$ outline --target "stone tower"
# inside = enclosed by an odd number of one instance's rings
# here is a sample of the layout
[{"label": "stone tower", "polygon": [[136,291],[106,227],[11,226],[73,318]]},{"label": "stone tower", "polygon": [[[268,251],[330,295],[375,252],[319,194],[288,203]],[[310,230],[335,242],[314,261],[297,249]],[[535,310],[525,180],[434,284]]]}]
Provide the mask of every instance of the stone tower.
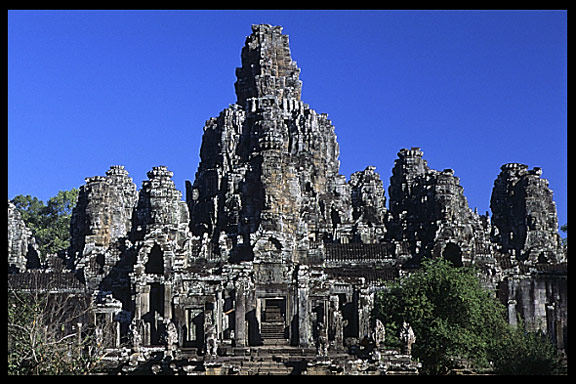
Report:
[{"label": "stone tower", "polygon": [[410,149],[402,149],[398,154],[390,181],[390,212],[392,217],[389,222],[390,237],[409,244],[410,253],[418,259],[424,256],[443,257],[449,259],[456,265],[473,262],[476,256],[488,256],[490,252],[489,230],[483,219],[470,209],[458,177],[454,176],[452,168],[439,171],[429,168],[420,148],[414,147]]},{"label": "stone tower", "polygon": [[350,188],[339,171],[339,148],[333,126],[325,114],[319,114],[300,100],[301,90],[300,71],[291,57],[287,36],[281,34],[282,28],[268,25],[254,25],[242,51],[242,67],[236,69],[237,80],[235,85],[238,102],[206,122],[201,149],[201,159],[194,184],[188,184],[187,199],[190,208],[193,233],[198,235],[207,234],[217,254],[236,260],[252,260],[254,256],[271,261],[297,261],[311,241],[336,240],[347,234],[339,229],[351,220]]},{"label": "stone tower", "polygon": [[86,184],[80,187],[77,205],[72,214],[71,223],[71,245],[69,250],[70,260],[76,270],[81,273],[90,289],[97,289],[102,281],[111,271],[122,256],[122,249],[128,239],[132,229],[132,215],[138,199],[137,188],[122,165],[110,166],[105,176],[97,176],[86,178]]},{"label": "stone tower", "polygon": [[238,105],[245,106],[248,99],[270,98],[275,99],[280,103],[300,100],[302,83],[299,79],[300,70],[291,58],[288,35],[282,35],[282,27],[262,24],[252,26],[252,34],[247,37],[246,42],[241,54],[242,62],[242,67],[236,69],[237,80],[235,84]]},{"label": "stone tower", "polygon": [[560,262],[565,261],[558,231],[558,223],[555,204],[552,191],[548,188],[548,181],[541,178],[542,170],[537,167],[529,171],[526,164],[512,163],[502,165],[500,173],[494,183],[490,204],[493,215],[492,221],[494,225],[493,240],[501,246],[502,252],[511,254],[517,260],[532,263]]}]

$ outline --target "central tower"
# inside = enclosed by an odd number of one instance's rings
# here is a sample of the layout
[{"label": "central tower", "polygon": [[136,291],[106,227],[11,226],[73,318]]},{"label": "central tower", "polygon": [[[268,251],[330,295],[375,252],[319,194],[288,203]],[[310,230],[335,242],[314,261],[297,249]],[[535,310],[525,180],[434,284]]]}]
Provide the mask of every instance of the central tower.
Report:
[{"label": "central tower", "polygon": [[273,262],[298,261],[306,256],[312,242],[333,240],[340,235],[336,228],[351,218],[350,192],[344,176],[339,174],[339,148],[333,126],[325,114],[319,114],[301,101],[300,70],[291,57],[287,36],[282,34],[282,26],[254,25],[241,54],[242,66],[236,69],[237,80],[235,84],[237,102],[206,122],[201,149],[201,159],[194,184],[187,184],[187,199],[192,217],[192,229],[195,234],[204,236],[213,253],[224,260],[237,261],[258,259]]},{"label": "central tower", "polygon": [[282,27],[263,24],[251,26],[253,33],[247,37],[241,56],[242,60],[242,67],[236,69],[237,80],[235,84],[238,105],[244,106],[248,98],[261,98],[265,97],[276,98],[282,103],[284,98],[299,101],[301,96],[301,82],[299,78],[300,70],[291,58],[288,35],[282,35]]}]

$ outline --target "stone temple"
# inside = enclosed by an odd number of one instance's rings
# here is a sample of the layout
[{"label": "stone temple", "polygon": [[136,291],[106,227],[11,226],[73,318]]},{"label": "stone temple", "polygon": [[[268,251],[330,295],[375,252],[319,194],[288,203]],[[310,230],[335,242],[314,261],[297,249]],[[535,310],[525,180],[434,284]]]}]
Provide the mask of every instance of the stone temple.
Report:
[{"label": "stone temple", "polygon": [[[77,292],[92,298],[96,325],[103,330],[108,362],[122,373],[170,371],[174,373],[239,374],[262,373],[418,373],[418,366],[405,351],[379,350],[378,357],[358,362],[351,351],[360,351],[363,338],[379,341],[378,322],[371,317],[375,292],[398,277],[416,269],[423,258],[446,258],[458,266],[476,264],[483,273],[483,283],[508,306],[510,323],[520,314],[530,329],[545,331],[561,350],[566,348],[567,313],[566,284],[566,255],[560,241],[555,204],[547,181],[541,178],[541,169],[515,163],[503,165],[494,183],[491,201],[492,218],[470,210],[458,177],[452,169],[431,170],[420,148],[400,149],[389,181],[388,204],[382,179],[372,165],[351,175],[348,181],[339,172],[339,147],[334,127],[325,113],[318,113],[301,100],[300,70],[292,59],[287,35],[282,34],[282,26],[254,25],[241,52],[242,67],[236,69],[236,102],[204,123],[199,166],[193,182],[187,181],[184,196],[174,185],[172,172],[163,166],[153,167],[139,190],[123,166],[113,166],[102,176],[89,177],[81,188],[71,224],[71,247],[58,258],[53,257],[42,273],[72,275],[81,281]],[[35,241],[9,203],[9,261],[15,286],[32,270]],[[164,360],[149,363],[160,354]]]}]

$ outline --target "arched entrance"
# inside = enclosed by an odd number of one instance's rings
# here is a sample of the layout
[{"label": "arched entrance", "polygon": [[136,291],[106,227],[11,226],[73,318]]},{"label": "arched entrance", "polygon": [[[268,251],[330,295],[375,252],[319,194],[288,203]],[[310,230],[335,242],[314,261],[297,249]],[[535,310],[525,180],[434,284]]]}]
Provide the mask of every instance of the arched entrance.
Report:
[{"label": "arched entrance", "polygon": [[462,259],[462,252],[459,246],[454,243],[450,242],[446,244],[446,245],[442,254],[443,258],[451,262],[453,266],[458,267],[463,266]]},{"label": "arched entrance", "polygon": [[158,244],[155,243],[150,252],[148,256],[148,261],[145,265],[145,272],[153,274],[164,274],[164,257],[163,252]]}]

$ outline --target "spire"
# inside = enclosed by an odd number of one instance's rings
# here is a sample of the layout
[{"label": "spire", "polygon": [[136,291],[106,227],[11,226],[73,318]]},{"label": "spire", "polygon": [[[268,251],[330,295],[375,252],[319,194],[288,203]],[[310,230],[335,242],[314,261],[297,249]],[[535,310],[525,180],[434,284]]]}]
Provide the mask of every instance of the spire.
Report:
[{"label": "spire", "polygon": [[282,27],[265,24],[252,25],[252,34],[247,37],[246,42],[241,54],[242,67],[236,69],[237,80],[235,86],[238,104],[244,107],[248,98],[277,98],[279,103],[285,98],[300,100],[301,92],[301,82],[299,78],[300,70],[291,58],[288,36],[282,34]]}]

